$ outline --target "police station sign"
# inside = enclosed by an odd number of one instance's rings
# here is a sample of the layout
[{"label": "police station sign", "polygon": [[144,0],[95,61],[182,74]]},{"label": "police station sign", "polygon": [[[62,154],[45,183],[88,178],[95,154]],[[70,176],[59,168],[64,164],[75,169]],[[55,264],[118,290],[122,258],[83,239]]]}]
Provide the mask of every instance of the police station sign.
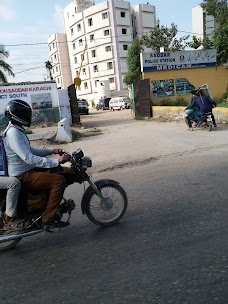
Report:
[{"label": "police station sign", "polygon": [[208,50],[199,50],[187,51],[165,52],[158,52],[154,51],[150,52],[143,52],[140,54],[141,66],[141,72],[152,71],[175,70],[179,69],[192,68],[200,67],[216,66],[216,49],[210,49]]}]

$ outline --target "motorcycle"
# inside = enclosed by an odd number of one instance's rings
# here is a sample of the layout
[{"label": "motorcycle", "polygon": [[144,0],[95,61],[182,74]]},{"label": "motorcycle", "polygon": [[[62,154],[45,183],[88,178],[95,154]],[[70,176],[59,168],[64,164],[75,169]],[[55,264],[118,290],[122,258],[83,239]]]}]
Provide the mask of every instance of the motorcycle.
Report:
[{"label": "motorcycle", "polygon": [[[128,201],[127,194],[117,181],[109,179],[101,179],[94,182],[89,174],[86,172],[88,168],[92,167],[92,161],[90,157],[84,156],[82,149],[78,149],[71,154],[64,150],[59,151],[60,155],[66,154],[70,156],[70,168],[62,167],[62,171],[58,173],[63,175],[66,178],[67,186],[76,182],[84,185],[84,193],[81,200],[81,208],[82,214],[86,214],[89,220],[96,225],[105,226],[115,225],[124,215],[127,209]],[[4,224],[0,229],[0,252],[5,251],[14,247],[25,237],[36,235],[45,231],[52,232],[52,230],[48,230],[44,228],[41,222],[41,216],[45,209],[49,194],[43,191],[26,193],[26,201],[22,190],[22,194],[19,198],[18,207],[18,213],[28,220],[29,220],[29,224],[24,230],[10,229],[4,229]],[[66,217],[66,222],[70,222],[71,213],[75,208],[75,204],[73,200],[63,198],[61,203],[56,212],[56,218],[59,219]],[[3,213],[5,209],[5,199],[6,191],[1,189],[0,194],[0,209]],[[89,186],[85,189],[85,182],[88,182]]]},{"label": "motorcycle", "polygon": [[[203,122],[204,123],[196,126],[199,127],[203,129],[205,129],[209,131],[211,131],[213,126],[213,119],[212,114],[213,116],[212,112],[210,112],[203,114],[201,117],[201,118]],[[185,121],[188,126],[192,125],[195,122],[189,118],[188,115],[193,113],[189,111],[192,111],[190,110],[186,110],[185,113],[186,117],[185,115]],[[214,125],[216,126],[215,122]]]}]

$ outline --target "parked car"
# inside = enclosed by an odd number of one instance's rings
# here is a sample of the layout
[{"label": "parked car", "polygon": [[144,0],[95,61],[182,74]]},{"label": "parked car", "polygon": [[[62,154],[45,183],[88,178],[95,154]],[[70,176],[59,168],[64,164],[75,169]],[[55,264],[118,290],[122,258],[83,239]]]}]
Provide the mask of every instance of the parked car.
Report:
[{"label": "parked car", "polygon": [[96,106],[97,111],[101,109],[104,110],[109,109],[109,102],[111,98],[102,98],[104,99],[99,99],[99,100]]},{"label": "parked car", "polygon": [[130,107],[130,100],[128,98],[124,97],[114,97],[116,98],[112,98],[109,103],[109,107],[112,111],[117,110],[129,109]]},{"label": "parked car", "polygon": [[88,115],[89,113],[89,109],[87,103],[85,99],[77,99],[78,107],[79,114],[84,114]]}]

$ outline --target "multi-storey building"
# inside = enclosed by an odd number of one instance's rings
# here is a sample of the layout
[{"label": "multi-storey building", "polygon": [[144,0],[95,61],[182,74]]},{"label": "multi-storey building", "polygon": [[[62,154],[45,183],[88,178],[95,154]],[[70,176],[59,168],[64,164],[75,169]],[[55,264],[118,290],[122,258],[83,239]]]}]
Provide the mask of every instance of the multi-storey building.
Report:
[{"label": "multi-storey building", "polygon": [[[86,98],[93,99],[97,99],[98,84],[105,80],[109,80],[111,95],[122,95],[127,94],[127,86],[123,83],[123,79],[127,72],[126,58],[128,48],[135,37],[141,38],[142,35],[155,27],[156,20],[155,7],[149,4],[145,5],[139,4],[131,9],[130,3],[126,1],[110,0],[105,1],[96,5],[90,1],[82,0],[73,0],[64,10],[64,23],[69,55],[69,64],[73,81],[75,77],[80,76],[82,82],[79,89],[77,87],[77,94]],[[59,60],[60,65],[67,64]],[[56,79],[54,73],[53,78]]]},{"label": "multi-storey building", "polygon": [[208,36],[208,38],[211,38],[214,30],[216,27],[216,23],[213,16],[209,15],[207,15],[200,5],[195,7],[192,10],[192,29],[193,35],[199,38],[203,39],[204,37]]},{"label": "multi-storey building", "polygon": [[67,37],[65,33],[58,33],[52,35],[48,37],[49,55],[50,61],[52,65],[53,69],[52,67],[51,73],[53,78],[56,82],[58,88],[65,88],[72,84],[72,78],[70,66],[69,55],[67,41]]}]

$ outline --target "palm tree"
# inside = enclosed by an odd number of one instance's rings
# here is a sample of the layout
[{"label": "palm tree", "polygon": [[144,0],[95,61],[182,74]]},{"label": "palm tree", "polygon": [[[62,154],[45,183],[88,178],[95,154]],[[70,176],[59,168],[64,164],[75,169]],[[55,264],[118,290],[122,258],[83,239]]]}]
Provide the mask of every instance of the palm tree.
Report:
[{"label": "palm tree", "polygon": [[0,45],[0,82],[7,83],[7,78],[5,74],[6,72],[9,75],[14,77],[15,76],[13,72],[12,71],[12,67],[4,61],[4,59],[9,57],[9,52],[5,50],[5,49],[4,45]]}]

